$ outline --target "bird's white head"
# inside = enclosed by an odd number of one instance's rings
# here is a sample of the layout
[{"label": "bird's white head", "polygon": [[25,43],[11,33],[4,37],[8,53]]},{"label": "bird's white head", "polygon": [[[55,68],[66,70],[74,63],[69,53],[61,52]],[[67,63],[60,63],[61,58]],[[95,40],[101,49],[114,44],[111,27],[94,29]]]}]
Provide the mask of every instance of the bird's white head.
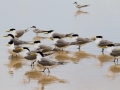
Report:
[{"label": "bird's white head", "polygon": [[75,40],[80,36],[77,34],[72,34],[72,37],[73,41],[77,41]]},{"label": "bird's white head", "polygon": [[16,33],[16,29],[13,28],[8,30],[5,32],[10,32],[10,34],[15,35],[13,36],[18,35]]},{"label": "bird's white head", "polygon": [[43,56],[44,58],[44,54],[40,51],[38,51],[37,54],[37,59],[35,60],[40,61]]},{"label": "bird's white head", "polygon": [[38,41],[34,41],[34,49],[37,50],[39,48],[41,41],[40,40]]},{"label": "bird's white head", "polygon": [[75,4],[77,4],[77,2],[72,3]]},{"label": "bird's white head", "polygon": [[9,47],[9,49],[14,50],[15,49],[14,44],[14,42],[12,40],[9,42],[7,43],[9,44],[5,45]]},{"label": "bird's white head", "polygon": [[108,53],[111,53],[114,48],[115,50],[115,45],[113,44],[109,44],[108,43],[107,48]]},{"label": "bird's white head", "polygon": [[99,42],[104,38],[101,36],[96,36],[95,39],[95,43],[98,44],[99,44]]}]

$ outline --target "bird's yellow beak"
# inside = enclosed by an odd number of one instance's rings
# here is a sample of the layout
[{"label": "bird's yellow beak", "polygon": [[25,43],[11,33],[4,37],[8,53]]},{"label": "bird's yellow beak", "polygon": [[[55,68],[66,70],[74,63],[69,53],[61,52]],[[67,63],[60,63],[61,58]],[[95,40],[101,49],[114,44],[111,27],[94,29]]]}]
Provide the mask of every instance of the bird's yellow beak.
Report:
[{"label": "bird's yellow beak", "polygon": [[6,46],[10,46],[10,44],[6,44]]},{"label": "bird's yellow beak", "polygon": [[16,50],[23,50],[23,48],[16,48]]},{"label": "bird's yellow beak", "polygon": [[35,42],[30,42],[29,45],[33,45],[34,43]]},{"label": "bird's yellow beak", "polygon": [[36,56],[36,53],[31,53],[33,54],[29,54],[32,56]]},{"label": "bird's yellow beak", "polygon": [[48,39],[53,40],[55,39],[51,37]]},{"label": "bird's yellow beak", "polygon": [[10,30],[5,31],[8,32],[10,32]]},{"label": "bird's yellow beak", "polygon": [[69,35],[66,37],[71,38],[72,38],[72,35]]},{"label": "bird's yellow beak", "polygon": [[5,38],[9,36],[3,36]]},{"label": "bird's yellow beak", "polygon": [[48,32],[44,32],[44,34],[48,34]]},{"label": "bird's yellow beak", "polygon": [[92,37],[91,40],[96,40],[96,37]]}]

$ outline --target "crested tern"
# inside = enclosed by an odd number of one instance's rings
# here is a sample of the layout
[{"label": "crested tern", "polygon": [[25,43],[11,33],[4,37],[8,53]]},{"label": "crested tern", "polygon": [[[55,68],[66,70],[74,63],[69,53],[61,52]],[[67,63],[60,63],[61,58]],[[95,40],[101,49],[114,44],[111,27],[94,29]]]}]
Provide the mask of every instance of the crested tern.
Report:
[{"label": "crested tern", "polygon": [[[20,47],[19,50],[21,50],[19,53],[20,56],[28,60],[32,60],[36,59],[36,55],[37,56],[35,53],[39,51],[43,51],[41,50],[31,50],[27,47]],[[49,53],[47,54],[43,54],[46,56],[53,54],[54,53]]]},{"label": "crested tern", "polygon": [[108,48],[106,46],[109,44],[114,44],[116,46],[120,46],[120,43],[115,43],[107,40],[103,40],[103,36],[96,36],[91,38],[94,40],[95,40],[96,45],[100,48],[102,48],[102,53],[103,53],[105,48]]},{"label": "crested tern", "polygon": [[58,37],[63,38],[68,37],[72,37],[70,36],[74,33],[67,34],[55,33],[54,34],[54,30],[50,30],[48,31],[44,31],[43,30],[44,34],[48,34],[49,39],[50,38],[53,37],[51,38]]},{"label": "crested tern", "polygon": [[44,30],[42,30],[35,27],[37,26],[31,26],[33,27],[29,27],[33,30],[34,33],[36,33],[37,37],[39,33],[43,33]]},{"label": "crested tern", "polygon": [[81,5],[77,4],[77,2],[72,3],[75,4],[79,11],[80,7],[81,8],[89,6],[90,5]]},{"label": "crested tern", "polygon": [[80,35],[76,34],[72,34],[73,43],[74,42],[76,42],[76,45],[79,46],[78,48],[80,51],[80,47],[88,43],[94,41],[92,39],[88,38],[82,38],[78,36]]},{"label": "crested tern", "polygon": [[12,34],[8,34],[8,35],[2,37],[10,37],[10,41],[11,39],[14,43],[14,45],[18,45],[25,44],[29,44],[30,42],[31,41],[27,41],[19,40],[19,39],[14,37]]},{"label": "crested tern", "polygon": [[12,53],[12,57],[17,56],[18,56],[18,53],[22,50],[18,48],[20,48],[20,46],[15,46],[13,41],[12,40],[9,42],[8,43],[6,46],[8,46],[8,51],[11,55]]},{"label": "crested tern", "polygon": [[40,50],[44,53],[52,51],[59,51],[59,49],[51,47],[47,45],[41,45],[41,41],[39,40],[32,42],[29,44],[33,44],[34,50],[36,50],[36,51]]},{"label": "crested tern", "polygon": [[107,50],[109,54],[110,55],[114,57],[114,63],[116,59],[118,64],[118,61],[119,57],[120,59],[120,49],[114,47],[116,46],[113,44],[108,44],[107,46]]},{"label": "crested tern", "polygon": [[28,28],[24,30],[17,30],[13,28],[8,30],[5,32],[9,32],[17,38],[21,38],[19,37],[24,36],[22,35],[29,31]]},{"label": "crested tern", "polygon": [[50,73],[50,72],[49,68],[52,67],[57,66],[55,65],[63,64],[63,62],[61,62],[53,61],[47,58],[44,58],[44,54],[42,52],[38,51],[37,54],[37,56],[36,61],[35,61],[31,63],[31,65],[33,68],[36,63],[37,63],[42,66],[44,67],[43,73],[47,68],[49,73]]},{"label": "crested tern", "polygon": [[61,49],[62,49],[63,52],[63,49],[71,45],[76,45],[76,42],[67,42],[59,37],[57,36],[53,38],[49,38],[52,40],[53,40],[54,44],[52,44]]}]

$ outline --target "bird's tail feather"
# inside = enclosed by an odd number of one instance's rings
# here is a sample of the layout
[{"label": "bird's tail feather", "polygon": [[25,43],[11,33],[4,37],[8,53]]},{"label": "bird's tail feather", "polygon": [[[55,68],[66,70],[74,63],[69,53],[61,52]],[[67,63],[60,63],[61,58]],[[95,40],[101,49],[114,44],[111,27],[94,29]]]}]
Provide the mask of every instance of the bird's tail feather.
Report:
[{"label": "bird's tail feather", "polygon": [[63,65],[68,62],[58,62],[58,65]]}]

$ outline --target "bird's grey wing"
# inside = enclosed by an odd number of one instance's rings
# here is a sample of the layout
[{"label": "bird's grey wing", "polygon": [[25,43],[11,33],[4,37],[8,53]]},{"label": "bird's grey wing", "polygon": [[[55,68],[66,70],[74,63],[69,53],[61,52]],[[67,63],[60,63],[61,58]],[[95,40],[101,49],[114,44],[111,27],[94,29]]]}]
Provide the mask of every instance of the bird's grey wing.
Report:
[{"label": "bird's grey wing", "polygon": [[21,37],[25,32],[25,30],[17,30],[16,33],[17,35],[14,37]]},{"label": "bird's grey wing", "polygon": [[33,50],[31,51],[30,51],[26,54],[30,55],[37,52],[39,50]]},{"label": "bird's grey wing", "polygon": [[81,5],[76,5],[77,8],[81,8]]},{"label": "bird's grey wing", "polygon": [[42,30],[36,28],[36,29],[33,30],[34,33],[42,33]]},{"label": "bird's grey wing", "polygon": [[101,42],[97,45],[101,46],[105,46],[109,44],[113,44],[113,42],[106,40],[101,40],[103,41],[99,41]]},{"label": "bird's grey wing", "polygon": [[88,38],[77,38],[76,41],[83,43],[88,43],[94,41]]},{"label": "bird's grey wing", "polygon": [[53,33],[52,37],[54,38],[55,37],[64,38],[65,36],[65,34]]},{"label": "bird's grey wing", "polygon": [[36,59],[36,56],[30,55],[26,55],[28,56],[23,57],[28,60],[32,60]]},{"label": "bird's grey wing", "polygon": [[39,45],[40,49],[44,49],[48,46],[44,45],[40,45],[40,47]]},{"label": "bird's grey wing", "polygon": [[88,5],[84,5],[82,6],[81,7],[81,8],[84,7],[90,6]]},{"label": "bird's grey wing", "polygon": [[58,42],[56,43],[64,43],[67,42],[62,39],[60,39],[56,41]]},{"label": "bird's grey wing", "polygon": [[60,39],[61,38],[63,38],[67,35],[63,34],[59,34]]},{"label": "bird's grey wing", "polygon": [[111,55],[117,57],[115,56],[120,56],[120,50],[116,49],[112,50],[113,51],[109,54]]},{"label": "bird's grey wing", "polygon": [[54,37],[58,37],[59,35],[59,33],[53,33],[52,35],[53,39]]},{"label": "bird's grey wing", "polygon": [[64,43],[56,43],[55,45],[58,47],[64,47],[70,45],[70,42],[66,42]]},{"label": "bird's grey wing", "polygon": [[38,63],[44,66],[51,66],[57,64],[57,62],[50,60],[47,58],[41,58],[41,61],[38,61]]},{"label": "bird's grey wing", "polygon": [[51,46],[50,48],[49,46],[45,48],[42,50],[43,53],[48,52],[53,50]]},{"label": "bird's grey wing", "polygon": [[29,44],[30,42],[31,41],[26,41],[15,39],[13,39],[14,44],[16,45],[25,44]]}]

